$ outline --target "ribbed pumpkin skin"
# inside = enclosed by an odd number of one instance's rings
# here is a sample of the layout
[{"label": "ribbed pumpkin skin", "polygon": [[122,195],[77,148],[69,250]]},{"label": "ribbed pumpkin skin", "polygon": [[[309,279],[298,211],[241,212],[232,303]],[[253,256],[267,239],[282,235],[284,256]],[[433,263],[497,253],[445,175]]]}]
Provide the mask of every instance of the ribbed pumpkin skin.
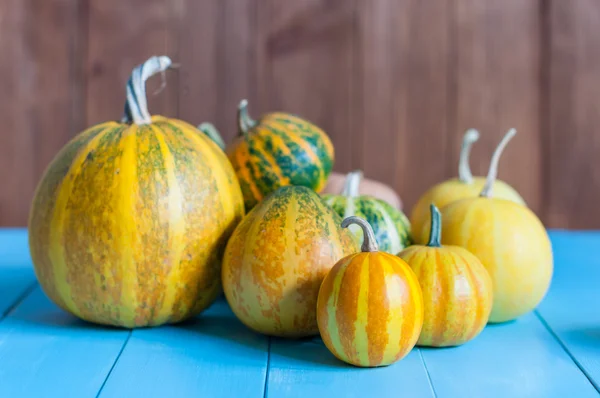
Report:
[{"label": "ribbed pumpkin skin", "polygon": [[38,186],[31,209],[29,225],[31,254],[39,282],[49,297],[62,308],[85,320],[97,323],[127,327],[149,326],[177,322],[197,314],[214,301],[220,291],[220,261],[228,238],[244,214],[242,194],[233,170],[224,153],[211,141],[193,127],[181,121],[154,116],[151,124],[141,125],[110,122],[95,126],[76,137],[53,160]]},{"label": "ribbed pumpkin skin", "polygon": [[[395,254],[411,244],[410,224],[404,213],[382,200],[370,196],[364,195],[356,197],[350,197],[342,195],[332,195],[328,194],[323,196],[323,200],[339,214],[343,218],[354,215],[364,219],[370,224],[375,234],[380,251]],[[363,238],[363,233],[358,225],[351,225],[350,230],[357,238],[361,242]]]},{"label": "ribbed pumpkin skin", "polygon": [[494,284],[494,300],[489,322],[502,322],[512,320],[532,310],[541,302],[549,287],[553,272],[553,257],[551,243],[543,225],[530,209],[506,200],[487,198],[476,198],[457,201],[441,209],[443,223],[442,230],[442,243],[446,245],[455,245],[463,247],[476,256],[488,270]]},{"label": "ribbed pumpkin skin", "polygon": [[334,150],[331,142],[327,135],[318,127],[300,118],[284,113],[272,113],[266,115],[249,131],[237,139],[227,150],[228,155],[239,179],[246,207],[248,211],[256,205],[263,198],[280,187],[291,185],[308,187],[317,192],[324,188],[332,168],[334,157]]},{"label": "ribbed pumpkin skin", "polygon": [[317,307],[318,326],[323,340],[328,349],[340,360],[361,367],[385,366],[400,360],[408,354],[416,343],[423,324],[423,300],[417,278],[408,265],[396,256],[382,252],[361,252],[340,260],[327,275],[320,289]]},{"label": "ribbed pumpkin skin", "polygon": [[413,245],[397,255],[408,263],[417,276],[422,289],[424,305],[424,323],[417,345],[442,347],[460,345],[475,338],[483,329],[488,322],[493,300],[493,287],[491,279],[485,268],[477,258],[466,250],[457,246],[430,247],[418,245]]},{"label": "ribbed pumpkin skin", "polygon": [[225,295],[234,313],[248,327],[263,334],[285,337],[303,337],[317,334],[316,305],[320,284],[327,273],[340,258],[358,251],[358,244],[348,230],[340,228],[341,218],[323,203],[318,195],[308,188],[290,186],[281,188],[266,198],[247,215],[236,229],[228,243],[223,262],[222,278]]},{"label": "ribbed pumpkin skin", "polygon": [[[453,202],[461,199],[478,197],[485,183],[486,178],[480,177],[474,177],[473,183],[469,184],[462,182],[458,179],[452,179],[436,185],[428,190],[418,201],[413,208],[410,217],[412,232],[412,236],[416,244],[426,244],[429,233],[423,230],[428,230],[431,221],[429,215],[429,208],[430,204],[434,204],[440,209]],[[505,199],[526,206],[526,203],[516,190],[506,183],[500,180],[495,180],[493,194],[493,198]]]}]

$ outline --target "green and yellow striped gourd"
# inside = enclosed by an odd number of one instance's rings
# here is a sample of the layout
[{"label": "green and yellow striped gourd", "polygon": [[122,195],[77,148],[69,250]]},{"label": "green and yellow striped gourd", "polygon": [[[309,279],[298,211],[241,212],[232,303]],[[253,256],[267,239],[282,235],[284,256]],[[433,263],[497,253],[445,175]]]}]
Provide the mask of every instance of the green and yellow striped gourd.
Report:
[{"label": "green and yellow striped gourd", "polygon": [[[354,171],[347,175],[343,190],[340,195],[326,194],[322,196],[324,201],[342,217],[356,216],[365,219],[373,229],[380,251],[395,254],[411,244],[410,222],[404,213],[383,200],[367,195],[359,195],[359,185],[363,175],[362,171]],[[358,225],[351,225],[349,230],[362,242],[363,234]]]}]

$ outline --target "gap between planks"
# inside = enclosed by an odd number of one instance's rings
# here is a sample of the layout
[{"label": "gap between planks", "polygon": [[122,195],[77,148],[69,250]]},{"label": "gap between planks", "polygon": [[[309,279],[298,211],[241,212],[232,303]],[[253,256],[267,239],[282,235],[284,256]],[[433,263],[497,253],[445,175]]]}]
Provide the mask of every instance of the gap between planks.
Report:
[{"label": "gap between planks", "polygon": [[132,335],[133,329],[129,329],[127,336],[123,343],[121,348],[114,361],[112,365],[96,395],[96,398],[100,397],[105,386],[112,373],[116,366],[130,339]]},{"label": "gap between planks", "polygon": [[426,372],[427,377],[431,391],[434,397],[437,398],[438,396],[437,394],[431,378],[430,373],[425,360],[422,353],[421,349],[414,347],[418,350],[420,358]]},{"label": "gap between planks", "polygon": [[272,341],[272,337],[268,335],[268,353],[266,370],[265,375],[265,384],[264,389],[263,398],[267,398],[268,392],[268,387],[270,370],[271,354]]},{"label": "gap between planks", "polygon": [[558,343],[571,359],[579,369],[585,376],[593,387],[600,393],[600,385],[597,384],[577,359],[571,352],[567,346],[539,312],[536,308],[533,312],[545,328]]},{"label": "gap between planks", "polygon": [[5,313],[0,314],[0,322],[16,309],[30,294],[34,291],[38,284],[37,281],[34,281],[23,290],[23,291],[9,307],[3,312]]}]

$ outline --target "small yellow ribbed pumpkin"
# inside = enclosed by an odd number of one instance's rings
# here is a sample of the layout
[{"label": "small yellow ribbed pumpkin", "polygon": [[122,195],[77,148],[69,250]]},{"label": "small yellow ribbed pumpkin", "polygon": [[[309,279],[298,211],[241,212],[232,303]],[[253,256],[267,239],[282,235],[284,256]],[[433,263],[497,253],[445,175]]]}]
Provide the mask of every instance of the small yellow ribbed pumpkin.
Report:
[{"label": "small yellow ribbed pumpkin", "polygon": [[487,324],[492,306],[493,296],[492,281],[489,274],[478,258],[462,247],[440,245],[441,223],[439,210],[432,203],[431,208],[431,230],[428,245],[412,245],[397,255],[409,264],[417,276],[422,290],[424,302],[424,324],[417,344],[421,346],[432,346],[439,347],[460,345],[476,337]]},{"label": "small yellow ribbed pumpkin", "polygon": [[[411,213],[410,219],[412,231],[412,235],[416,243],[425,244],[428,234],[423,234],[423,229],[428,227],[430,222],[429,215],[429,208],[430,204],[434,204],[440,209],[452,202],[464,198],[477,196],[485,184],[485,177],[472,177],[469,165],[469,156],[472,144],[479,139],[479,132],[474,129],[470,129],[464,134],[463,138],[459,161],[459,177],[437,184],[424,193],[414,206]],[[513,201],[522,205],[526,205],[524,200],[515,189],[503,181],[497,180],[494,192],[494,197],[501,198]],[[495,148],[494,157],[499,160],[499,152],[499,148]]]},{"label": "small yellow ribbed pumpkin", "polygon": [[[442,233],[442,243],[446,245],[457,245],[463,247],[480,259],[492,277],[494,288],[494,300],[489,322],[502,322],[512,320],[534,309],[544,297],[549,287],[553,272],[553,257],[551,243],[543,224],[530,209],[510,201],[491,197],[492,189],[497,172],[496,163],[492,162],[485,185],[479,197],[463,199],[452,203],[441,210],[443,222]],[[501,149],[515,135],[516,131],[512,128],[499,145]]]},{"label": "small yellow ribbed pumpkin", "polygon": [[60,307],[87,321],[125,327],[150,326],[177,322],[195,315],[210,305],[221,291],[220,274],[221,258],[228,238],[244,214],[243,197],[232,167],[223,151],[194,127],[182,121],[149,114],[146,101],[145,83],[148,78],[169,68],[172,60],[164,56],[153,57],[134,69],[128,83],[125,114],[121,122],[111,121],[94,126],[77,136],[63,148],[48,167],[36,190],[29,218],[29,242],[36,275],[44,291]]},{"label": "small yellow ribbed pumpkin", "polygon": [[400,360],[409,353],[416,343],[423,324],[423,297],[415,274],[403,260],[393,255],[383,252],[379,252],[373,231],[367,221],[355,216],[350,216],[341,223],[344,228],[357,223],[363,230],[364,236],[362,252],[350,255],[338,261],[325,278],[319,292],[317,306],[317,320],[321,336],[326,346],[338,359],[356,366],[365,367],[385,366]]}]

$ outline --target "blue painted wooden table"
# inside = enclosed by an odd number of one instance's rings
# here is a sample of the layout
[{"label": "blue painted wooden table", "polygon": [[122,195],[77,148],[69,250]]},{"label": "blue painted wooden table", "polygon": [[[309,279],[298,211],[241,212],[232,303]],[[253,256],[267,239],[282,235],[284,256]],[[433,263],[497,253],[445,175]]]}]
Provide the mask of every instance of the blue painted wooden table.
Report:
[{"label": "blue painted wooden table", "polygon": [[272,339],[250,332],[233,315],[222,299],[198,318],[182,325],[130,331],[95,326],[83,322],[60,310],[47,299],[36,282],[27,248],[26,230],[0,230],[0,397],[266,397],[512,397],[597,397],[600,381],[600,232],[551,231],[555,258],[555,273],[550,292],[536,311],[508,324],[488,326],[475,340],[461,347],[442,349],[415,349],[403,360],[389,367],[373,369],[357,369],[339,362],[327,350],[319,338],[297,341]]}]

